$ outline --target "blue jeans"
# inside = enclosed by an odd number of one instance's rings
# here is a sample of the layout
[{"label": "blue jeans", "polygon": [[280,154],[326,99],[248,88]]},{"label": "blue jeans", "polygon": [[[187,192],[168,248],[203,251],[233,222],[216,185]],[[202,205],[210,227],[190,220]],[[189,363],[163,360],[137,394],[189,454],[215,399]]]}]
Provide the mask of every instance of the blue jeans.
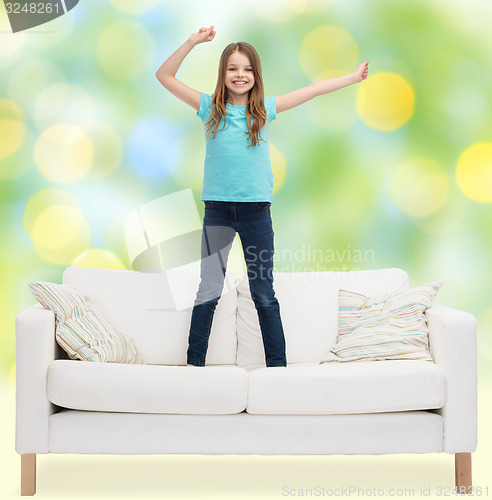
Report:
[{"label": "blue jeans", "polygon": [[223,289],[228,257],[236,232],[239,233],[245,258],[251,295],[258,315],[265,353],[266,366],[286,366],[285,341],[278,302],[273,287],[273,270],[274,236],[270,211],[271,202],[245,202],[205,201],[205,213],[203,223],[201,246],[201,280],[192,312],[186,363],[198,366],[205,366],[205,361],[212,321],[215,309]]}]

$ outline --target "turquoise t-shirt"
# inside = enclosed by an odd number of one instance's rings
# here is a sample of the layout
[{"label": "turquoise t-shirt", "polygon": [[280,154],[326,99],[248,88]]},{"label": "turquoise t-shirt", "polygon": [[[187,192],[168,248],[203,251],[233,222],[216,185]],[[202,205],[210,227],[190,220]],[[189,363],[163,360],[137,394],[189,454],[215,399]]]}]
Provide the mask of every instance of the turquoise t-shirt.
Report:
[{"label": "turquoise t-shirt", "polygon": [[[268,140],[268,127],[270,122],[276,118],[276,96],[269,97],[264,100],[267,116],[267,121],[261,132],[261,137],[265,142],[260,141],[258,146],[247,147],[250,143],[246,118],[246,106],[236,106],[226,103],[227,116],[222,118],[214,139],[212,131],[207,139],[205,124],[210,117],[210,108],[213,96],[200,92],[200,108],[197,114],[201,119],[204,125],[206,148],[206,156],[204,166],[204,176],[201,200],[232,201],[246,202],[261,201],[267,201],[272,202],[273,179]],[[225,129],[221,130],[224,125],[224,118],[226,118]]]}]

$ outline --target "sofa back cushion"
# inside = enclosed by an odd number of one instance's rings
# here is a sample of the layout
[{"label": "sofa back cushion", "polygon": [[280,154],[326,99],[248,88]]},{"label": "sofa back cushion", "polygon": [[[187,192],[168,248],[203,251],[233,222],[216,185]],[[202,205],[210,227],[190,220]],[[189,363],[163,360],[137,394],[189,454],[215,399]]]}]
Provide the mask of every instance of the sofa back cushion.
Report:
[{"label": "sofa back cushion", "polygon": [[93,362],[114,363],[131,363],[142,364],[142,359],[135,347],[132,339],[126,336],[112,325],[95,299],[75,287],[42,281],[28,281],[28,287],[43,307],[52,311],[55,316],[55,335],[58,345],[68,354],[71,359]]},{"label": "sofa back cushion", "polygon": [[[396,268],[341,272],[274,272],[274,290],[280,306],[280,311],[286,343],[287,363],[320,362],[322,357],[336,343],[338,324],[338,294],[340,289],[346,289],[368,295],[390,294],[409,288],[409,278],[404,270]],[[237,365],[242,367],[252,364],[265,364],[264,348],[256,309],[251,297],[247,275],[241,275],[236,278],[238,297],[237,328]]]},{"label": "sofa back cushion", "polygon": [[[123,333],[132,339],[145,364],[185,365],[192,308],[200,280],[199,272],[186,269],[174,269],[170,272],[137,272],[129,270],[99,269],[69,266],[65,269],[62,280],[64,284],[75,286],[98,301],[111,323]],[[237,297],[235,286],[235,276],[227,271],[223,291],[215,310],[207,351],[206,364],[236,364],[236,319]]]},{"label": "sofa back cushion", "polygon": [[429,348],[429,333],[426,320],[426,310],[431,307],[433,301],[443,282],[441,279],[418,287],[401,291],[395,294],[388,294],[371,297],[352,291],[339,290],[339,316],[338,335],[336,345],[322,357],[322,362],[352,362],[356,361],[413,360],[433,361]]}]

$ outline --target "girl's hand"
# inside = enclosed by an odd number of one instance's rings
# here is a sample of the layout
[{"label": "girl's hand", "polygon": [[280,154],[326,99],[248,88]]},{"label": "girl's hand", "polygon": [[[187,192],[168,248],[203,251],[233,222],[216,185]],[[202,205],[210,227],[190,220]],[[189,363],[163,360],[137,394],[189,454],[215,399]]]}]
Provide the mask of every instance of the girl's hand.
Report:
[{"label": "girl's hand", "polygon": [[214,26],[213,25],[209,28],[202,27],[198,32],[194,33],[190,36],[190,40],[196,45],[202,43],[212,41],[215,36],[216,32],[213,30]]},{"label": "girl's hand", "polygon": [[355,83],[361,82],[361,81],[366,79],[368,74],[368,64],[370,64],[366,61],[364,62],[359,65],[354,73]]}]

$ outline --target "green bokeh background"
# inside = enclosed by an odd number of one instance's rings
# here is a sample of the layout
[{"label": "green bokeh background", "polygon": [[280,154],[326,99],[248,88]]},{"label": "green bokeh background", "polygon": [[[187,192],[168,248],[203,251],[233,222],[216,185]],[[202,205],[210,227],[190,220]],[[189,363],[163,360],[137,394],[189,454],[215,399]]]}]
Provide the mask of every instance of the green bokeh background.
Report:
[{"label": "green bokeh background", "polygon": [[[369,80],[320,97],[278,115],[269,128],[270,145],[276,151],[271,164],[283,166],[284,183],[275,191],[272,208],[277,256],[276,271],[402,268],[409,274],[411,288],[442,278],[444,282],[435,302],[473,313],[478,321],[479,373],[483,380],[491,377],[492,293],[491,285],[492,217],[490,202],[480,202],[464,193],[456,179],[457,160],[475,142],[492,142],[491,107],[492,71],[490,61],[492,31],[485,20],[492,18],[489,2],[397,1],[276,1],[263,5],[260,1],[224,2],[175,1],[139,2],[141,12],[130,12],[132,2],[84,0],[68,14],[24,33],[10,34],[7,14],[1,9],[0,64],[0,117],[5,131],[12,119],[26,126],[19,148],[0,156],[0,198],[2,241],[0,260],[1,289],[0,316],[3,327],[0,334],[2,379],[13,382],[15,355],[15,315],[35,302],[26,284],[27,279],[60,282],[64,268],[82,261],[80,253],[93,249],[107,250],[113,258],[99,260],[100,267],[119,266],[131,270],[124,237],[123,222],[131,211],[153,199],[191,187],[201,216],[204,210],[200,199],[205,147],[202,124],[195,111],[165,90],[155,78],[155,71],[195,30],[214,24],[217,34],[212,43],[197,46],[187,57],[176,76],[192,88],[211,94],[215,87],[219,56],[227,43],[248,40],[261,57],[266,96],[281,95],[307,85],[319,78],[339,76],[355,70],[356,64],[369,60]],[[55,188],[74,196],[91,230],[87,247],[65,255],[64,262],[54,262],[40,253],[24,222],[26,203],[45,188]],[[36,159],[36,146],[43,131],[60,122],[76,124],[104,123],[121,140],[108,143],[94,134],[95,156],[89,172],[70,183],[46,178]],[[393,130],[376,130],[355,106],[359,89],[381,71],[402,75],[415,92],[415,105],[410,119]],[[402,212],[390,189],[398,166],[412,158],[427,158],[438,164],[447,179],[446,203],[425,218]],[[359,49],[344,62],[326,46],[306,55],[306,38],[321,26],[338,26],[350,34]],[[61,108],[41,116],[43,93],[58,83],[79,87],[85,95],[71,89]],[[481,193],[492,192],[492,159],[488,157],[488,180]],[[2,134],[0,152],[8,151],[9,133]],[[111,173],[105,174],[105,160],[118,161]],[[321,252],[333,252],[341,258],[327,259]],[[367,255],[361,263],[356,253]]]}]

